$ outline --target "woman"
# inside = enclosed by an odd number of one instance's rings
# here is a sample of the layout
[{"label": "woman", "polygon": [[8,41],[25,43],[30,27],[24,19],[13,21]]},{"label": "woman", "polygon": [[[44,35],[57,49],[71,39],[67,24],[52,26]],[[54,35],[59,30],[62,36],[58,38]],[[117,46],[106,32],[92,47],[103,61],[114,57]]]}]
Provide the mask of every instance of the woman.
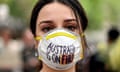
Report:
[{"label": "woman", "polygon": [[86,45],[83,33],[87,26],[87,22],[88,24],[87,18],[81,5],[78,0],[39,0],[35,6],[32,12],[30,27],[31,27],[31,30],[36,40],[36,44],[35,46],[38,50],[39,60],[42,61],[42,67],[40,71],[38,72],[75,72],[75,66],[76,62],[82,59],[84,54],[83,55],[84,50],[86,47]]}]

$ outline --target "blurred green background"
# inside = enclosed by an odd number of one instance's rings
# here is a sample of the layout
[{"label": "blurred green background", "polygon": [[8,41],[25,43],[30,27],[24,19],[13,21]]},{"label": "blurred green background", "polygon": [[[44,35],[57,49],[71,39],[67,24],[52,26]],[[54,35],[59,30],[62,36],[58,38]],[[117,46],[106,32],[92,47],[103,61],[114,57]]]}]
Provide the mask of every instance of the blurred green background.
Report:
[{"label": "blurred green background", "polygon": [[[120,0],[79,0],[83,6],[87,14],[89,20],[89,24],[88,29],[89,31],[101,29],[112,26],[113,25],[118,26],[116,27],[120,27],[120,13],[119,15],[120,11],[120,7],[119,6]],[[21,20],[23,24],[27,25],[28,27],[30,18],[31,11],[33,7],[37,0],[0,0],[0,5],[3,4],[4,4],[8,5],[9,9],[9,12],[10,16],[14,17],[15,19],[17,18]]]}]

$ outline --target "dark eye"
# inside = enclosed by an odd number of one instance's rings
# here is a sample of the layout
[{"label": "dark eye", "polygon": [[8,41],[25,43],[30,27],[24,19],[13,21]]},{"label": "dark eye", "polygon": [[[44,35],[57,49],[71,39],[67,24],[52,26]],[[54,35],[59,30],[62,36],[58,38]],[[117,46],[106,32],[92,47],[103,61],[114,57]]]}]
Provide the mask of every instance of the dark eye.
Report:
[{"label": "dark eye", "polygon": [[42,31],[45,33],[46,33],[54,28],[49,27],[45,27],[41,29],[43,30]]},{"label": "dark eye", "polygon": [[75,26],[67,26],[66,28],[72,31],[74,31],[78,28]]}]

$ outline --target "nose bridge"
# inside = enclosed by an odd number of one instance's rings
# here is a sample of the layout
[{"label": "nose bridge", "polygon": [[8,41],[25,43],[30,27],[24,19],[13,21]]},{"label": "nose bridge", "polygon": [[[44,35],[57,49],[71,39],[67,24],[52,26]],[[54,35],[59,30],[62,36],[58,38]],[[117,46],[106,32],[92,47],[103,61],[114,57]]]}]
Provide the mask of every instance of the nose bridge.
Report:
[{"label": "nose bridge", "polygon": [[63,28],[63,21],[59,20],[60,21],[56,22],[56,28]]},{"label": "nose bridge", "polygon": [[59,28],[63,28],[63,26],[64,25],[60,24],[56,27]]}]

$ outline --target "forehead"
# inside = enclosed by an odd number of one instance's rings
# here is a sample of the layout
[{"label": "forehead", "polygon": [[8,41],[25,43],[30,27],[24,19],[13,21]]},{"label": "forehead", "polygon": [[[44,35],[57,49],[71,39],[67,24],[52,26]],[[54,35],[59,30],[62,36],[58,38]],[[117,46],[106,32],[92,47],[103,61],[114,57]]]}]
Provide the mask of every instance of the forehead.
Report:
[{"label": "forehead", "polygon": [[[45,17],[46,18],[47,17],[47,18],[53,18],[53,16],[56,16],[57,17],[58,16],[58,17],[65,17],[65,18],[69,18],[72,17],[72,18],[74,17],[75,19],[73,11],[69,6],[56,2],[45,5],[40,11],[38,15],[41,18],[41,17],[44,18]],[[49,17],[48,17],[49,16]]]}]

